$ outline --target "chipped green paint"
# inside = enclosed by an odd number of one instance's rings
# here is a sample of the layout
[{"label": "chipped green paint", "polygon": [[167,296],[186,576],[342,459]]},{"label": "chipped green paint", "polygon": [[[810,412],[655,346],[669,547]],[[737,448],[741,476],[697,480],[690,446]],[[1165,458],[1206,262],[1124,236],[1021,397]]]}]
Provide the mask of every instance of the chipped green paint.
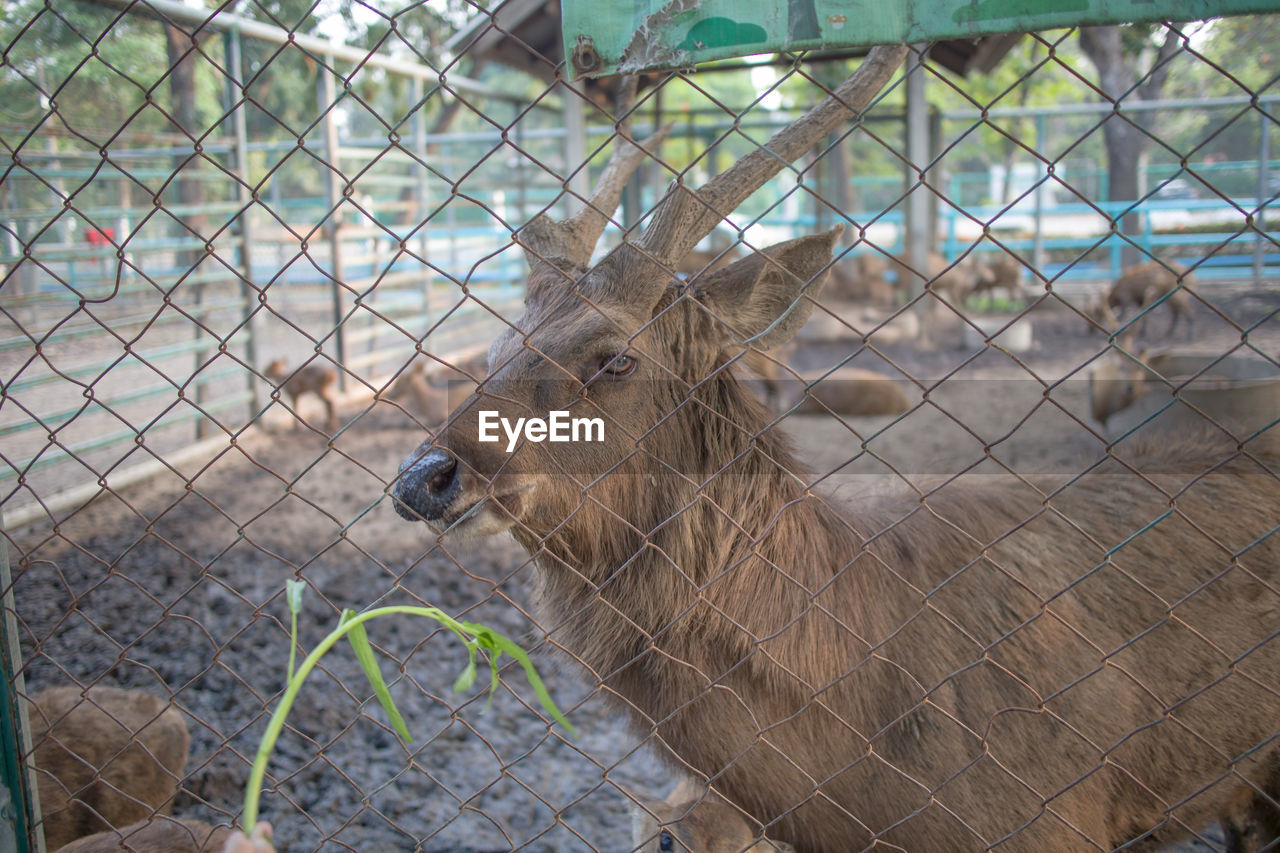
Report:
[{"label": "chipped green paint", "polygon": [[1280,10],[1280,0],[908,0],[902,3],[879,0],[616,0],[561,0],[563,33],[566,45],[590,44],[602,62],[591,70],[592,77],[646,70],[686,68],[705,61],[769,52],[858,47],[887,43],[911,43],[1083,25],[1165,20],[1188,20]]},{"label": "chipped green paint", "polygon": [[731,47],[750,45],[762,45],[767,39],[767,34],[763,27],[749,23],[744,23],[721,17],[699,19],[689,30],[685,37],[678,46],[682,50],[690,51],[708,48]]},{"label": "chipped green paint", "polygon": [[1089,0],[981,0],[981,2],[961,6],[953,12],[952,19],[956,24],[966,24],[982,21],[990,21],[1010,19],[1023,20],[1040,16],[1071,12],[1087,13],[1090,7]]}]

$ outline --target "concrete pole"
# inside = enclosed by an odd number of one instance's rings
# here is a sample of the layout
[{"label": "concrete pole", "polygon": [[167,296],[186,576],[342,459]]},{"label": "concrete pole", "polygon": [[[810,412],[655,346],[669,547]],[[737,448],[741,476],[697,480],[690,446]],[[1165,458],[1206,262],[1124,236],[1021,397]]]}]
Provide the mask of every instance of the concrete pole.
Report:
[{"label": "concrete pole", "polygon": [[[917,44],[907,58],[906,119],[906,141],[908,166],[907,183],[910,188],[907,203],[904,249],[910,260],[910,266],[921,275],[908,275],[909,283],[908,296],[914,301],[923,295],[926,279],[921,277],[928,274],[928,257],[935,238],[933,223],[930,214],[930,191],[922,185],[926,179],[931,150],[928,108],[925,96],[924,44]],[[932,337],[932,318],[934,306],[931,300],[919,299],[915,309],[920,326],[921,338],[927,343]]]},{"label": "concrete pole", "polygon": [[573,215],[586,206],[578,199],[590,197],[590,187],[588,171],[585,163],[586,158],[585,124],[582,95],[570,84],[562,81],[564,87],[562,112],[565,130],[565,174],[567,178],[565,187],[572,194],[567,200],[567,215]]}]

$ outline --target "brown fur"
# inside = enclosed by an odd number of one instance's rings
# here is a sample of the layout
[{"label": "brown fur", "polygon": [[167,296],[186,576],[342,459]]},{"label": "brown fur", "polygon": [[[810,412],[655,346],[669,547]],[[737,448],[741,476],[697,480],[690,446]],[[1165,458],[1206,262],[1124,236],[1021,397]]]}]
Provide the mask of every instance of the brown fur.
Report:
[{"label": "brown fur", "polygon": [[846,257],[833,264],[830,274],[830,280],[824,291],[832,300],[845,301],[882,307],[892,307],[896,300],[895,288],[887,279],[888,261],[884,256],[873,252]]},{"label": "brown fur", "polygon": [[660,853],[665,834],[672,841],[668,849],[690,853],[795,853],[790,845],[761,837],[742,813],[704,788],[685,780],[676,787],[664,802],[643,795],[627,792],[635,802],[633,809],[633,842],[637,853]]},{"label": "brown fur", "polygon": [[792,412],[796,414],[829,414],[858,416],[891,415],[907,411],[911,406],[908,396],[901,386],[891,378],[875,372],[846,366],[826,374],[804,377],[809,386]]},{"label": "brown fur", "polygon": [[[1254,792],[1280,793],[1276,753],[1280,659],[1280,540],[1275,531],[1280,481],[1263,460],[1196,435],[1144,449],[1125,445],[1078,477],[1034,481],[978,475],[951,478],[922,492],[866,495],[847,507],[825,497],[760,402],[726,366],[749,346],[774,350],[805,324],[838,232],[790,241],[704,276],[655,290],[668,257],[691,245],[721,216],[775,170],[778,150],[796,158],[830,129],[808,115],[769,142],[770,157],[748,158],[695,193],[675,188],[637,242],[619,247],[589,271],[586,251],[532,254],[525,313],[491,348],[492,375],[436,438],[405,460],[395,488],[397,511],[460,536],[510,532],[536,558],[540,614],[555,643],[588,667],[642,733],[752,817],[766,834],[811,853],[883,849],[1065,853],[1142,845],[1202,828]],[[512,418],[557,409],[604,419],[602,442],[497,444],[477,441],[480,410]],[[885,63],[902,57],[878,48]]]},{"label": "brown fur", "polygon": [[994,253],[994,256],[983,255],[977,263],[978,273],[973,292],[978,293],[1001,289],[1015,294],[1021,289],[1021,280],[1024,267],[1018,259],[1007,253],[1002,251]]},{"label": "brown fur", "polygon": [[296,416],[298,411],[298,399],[303,395],[309,393],[315,394],[326,407],[326,428],[331,431],[337,427],[334,392],[337,376],[335,369],[319,364],[308,364],[290,372],[286,359],[275,359],[263,371],[264,375],[278,386],[281,393],[289,397],[290,405]]},{"label": "brown fur", "polygon": [[38,790],[47,849],[56,850],[79,837],[167,814],[182,778],[189,746],[189,733],[183,716],[160,698],[143,692],[98,686],[89,689],[85,697],[77,687],[50,688],[34,697],[31,719]]},{"label": "brown fur", "polygon": [[[1164,303],[1169,307],[1171,319],[1167,334],[1172,334],[1181,318],[1185,317],[1188,338],[1193,334],[1193,316],[1190,291],[1195,287],[1195,276],[1180,264],[1151,261],[1126,267],[1102,299],[1092,305],[1086,313],[1094,323],[1111,333],[1119,328],[1127,308],[1144,309],[1164,297]],[[1091,330],[1097,328],[1091,324]]]},{"label": "brown fur", "polygon": [[[465,404],[441,439],[458,461],[460,490],[439,520],[478,533],[509,529],[539,560],[544,624],[557,626],[555,640],[591,668],[643,728],[656,722],[658,739],[778,838],[823,853],[861,849],[876,838],[916,850],[976,850],[1007,836],[1010,850],[1059,851],[1115,847],[1167,823],[1165,810],[1177,805],[1170,833],[1214,820],[1241,777],[1268,791],[1279,781],[1246,755],[1275,735],[1280,704],[1265,684],[1280,664],[1275,643],[1264,643],[1278,618],[1272,507],[1280,502],[1280,483],[1254,463],[1194,442],[1133,460],[1159,488],[1118,464],[1100,467],[1055,493],[1047,513],[1042,492],[981,477],[959,478],[921,503],[916,494],[868,499],[848,516],[803,485],[812,479],[731,371],[699,384],[725,358],[723,326],[708,312],[671,292],[639,335],[622,333],[571,294],[530,305],[522,325],[496,342],[491,394]],[[476,441],[476,408],[526,412],[535,386],[545,395],[537,404],[605,415],[611,443],[523,445],[512,454]],[[594,377],[601,352],[622,351],[629,344],[641,366],[624,380],[596,381],[580,405],[556,400],[546,381],[567,371]],[[1169,620],[1161,603],[1186,598],[1187,617]],[[1148,529],[1174,493],[1180,513]],[[398,497],[413,505],[422,486],[408,480]],[[1235,570],[1229,553],[1256,543]],[[1232,670],[1227,660],[1252,649]],[[566,382],[565,401],[580,394]]]},{"label": "brown fur", "polygon": [[427,426],[437,425],[447,416],[448,396],[445,390],[431,385],[426,376],[423,361],[415,361],[409,368],[400,374],[385,392],[379,395],[380,399],[407,404],[415,415]]},{"label": "brown fur", "polygon": [[926,264],[922,267],[915,264],[909,254],[904,254],[894,259],[893,266],[897,274],[897,287],[905,292],[911,292],[914,281],[918,284],[923,276],[923,288],[942,297],[954,306],[959,306],[977,290],[983,272],[971,254],[950,263],[940,253],[930,252]]},{"label": "brown fur", "polygon": [[1089,373],[1089,386],[1092,418],[1105,426],[1111,416],[1131,406],[1145,391],[1144,384],[1152,375],[1146,365],[1146,353],[1143,349],[1131,355],[1134,337],[1131,333],[1121,343],[1121,348],[1104,356]]},{"label": "brown fur", "polygon": [[151,822],[143,821],[111,831],[99,833],[79,839],[61,848],[57,853],[222,853],[230,831],[224,827],[215,828],[202,821],[159,819]]},{"label": "brown fur", "polygon": [[716,271],[741,258],[744,254],[738,245],[730,245],[718,249],[696,250],[687,253],[676,266],[676,272],[686,276],[691,276]]},{"label": "brown fur", "polygon": [[408,405],[412,414],[416,415],[428,428],[444,421],[450,411],[450,399],[461,400],[487,373],[485,356],[481,354],[456,362],[436,363],[429,374],[426,359],[417,359],[395,379],[387,389],[379,395],[380,399]]}]

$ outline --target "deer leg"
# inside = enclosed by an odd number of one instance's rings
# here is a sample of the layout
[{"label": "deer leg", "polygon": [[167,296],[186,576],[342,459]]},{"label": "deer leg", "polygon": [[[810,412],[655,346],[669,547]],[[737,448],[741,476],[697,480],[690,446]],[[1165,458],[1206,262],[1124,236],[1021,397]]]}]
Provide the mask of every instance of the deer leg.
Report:
[{"label": "deer leg", "polygon": [[326,410],[326,427],[331,434],[337,427],[337,420],[334,401],[330,393],[326,391],[319,395],[324,403]]}]

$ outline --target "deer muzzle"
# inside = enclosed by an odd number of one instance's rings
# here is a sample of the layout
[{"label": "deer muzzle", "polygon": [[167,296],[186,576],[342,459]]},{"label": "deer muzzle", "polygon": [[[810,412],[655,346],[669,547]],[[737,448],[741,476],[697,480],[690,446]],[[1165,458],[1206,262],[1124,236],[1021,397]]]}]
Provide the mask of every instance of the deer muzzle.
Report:
[{"label": "deer muzzle", "polygon": [[432,447],[424,453],[412,455],[402,463],[393,495],[396,512],[403,518],[413,521],[423,520],[434,521],[442,519],[461,491],[457,459],[448,451],[438,447]]}]

